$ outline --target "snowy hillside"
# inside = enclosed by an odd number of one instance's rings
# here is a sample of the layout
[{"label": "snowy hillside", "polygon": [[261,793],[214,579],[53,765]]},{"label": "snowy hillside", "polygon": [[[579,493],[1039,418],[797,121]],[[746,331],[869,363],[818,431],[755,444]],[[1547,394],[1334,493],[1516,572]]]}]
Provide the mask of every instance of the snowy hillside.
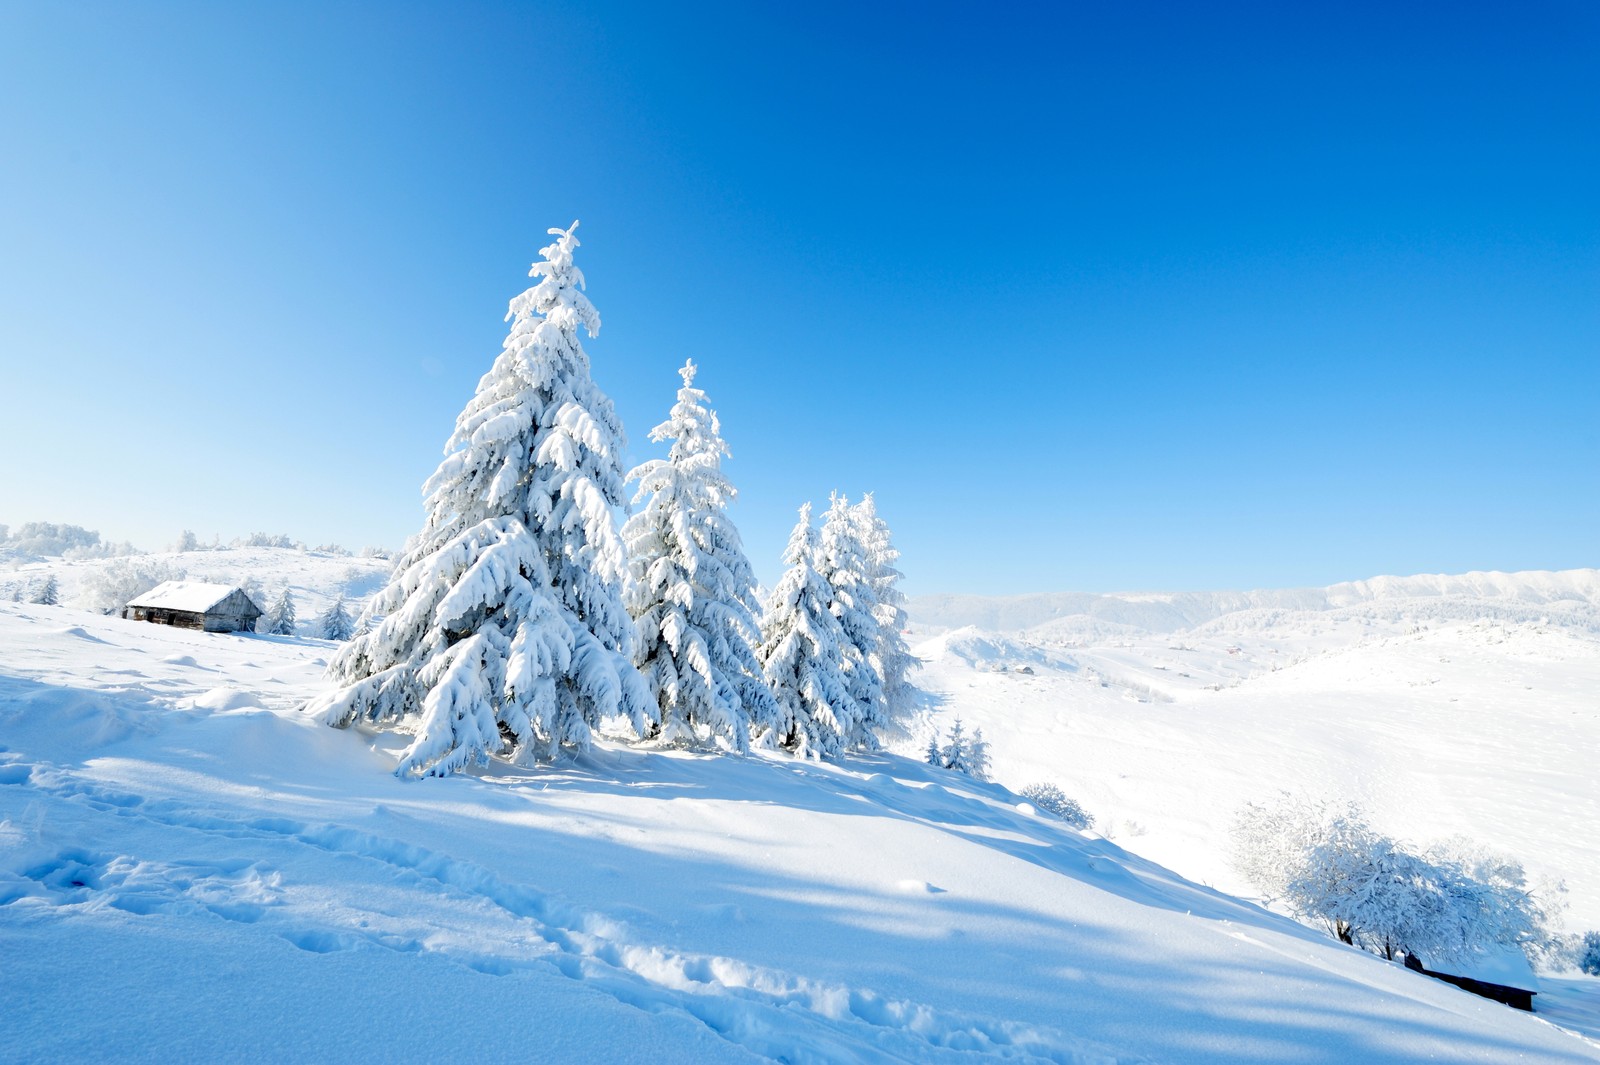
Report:
[{"label": "snowy hillside", "polygon": [[[319,728],[295,708],[317,689],[329,645],[304,639],[190,633],[64,609],[1,603],[0,617],[0,933],[7,973],[0,985],[0,1060],[417,1060],[707,1061],[1400,1062],[1600,1061],[1600,1045],[1430,980],[1204,887],[1017,804],[1009,792],[892,756],[807,764],[784,756],[710,757],[605,744],[578,764],[407,782],[389,775],[404,738]],[[1055,670],[1072,686],[1111,661],[1055,666],[1057,651],[1033,650],[1034,676],[975,671],[952,639],[931,676],[963,687],[964,709],[1000,704],[982,684],[1016,683],[1010,699]],[[1138,738],[1108,748],[1096,731],[1112,722],[1063,707],[1059,723],[1025,703],[1007,718],[1028,730],[1012,751],[1067,728],[1113,772]],[[1567,991],[1549,1001],[1582,1022],[1582,996]],[[1172,684],[1174,703],[1121,703],[1166,712],[1191,697]],[[1488,629],[1451,636],[1492,646]],[[1135,768],[1141,788],[1160,785],[1150,770]],[[1178,820],[1197,816],[1193,806],[1166,808]]]},{"label": "snowy hillside", "polygon": [[[88,608],[101,606],[95,599],[96,586],[119,571],[142,570],[166,579],[180,578],[232,585],[252,583],[265,599],[275,598],[287,586],[296,607],[300,633],[311,635],[313,621],[330,607],[337,596],[343,595],[356,613],[364,599],[381,587],[392,565],[387,559],[281,547],[243,547],[83,559],[31,556],[0,560],[0,599],[9,600],[19,596],[25,600],[50,577],[56,577],[62,605]],[[256,603],[265,610],[268,602]]]},{"label": "snowy hillside", "polygon": [[[943,633],[918,648],[929,662],[917,678],[933,703],[924,729],[958,714],[992,740],[995,778],[1016,788],[1036,780],[1054,781],[1098,818],[1100,827],[1126,846],[1203,882],[1250,894],[1228,863],[1228,825],[1240,804],[1288,790],[1362,803],[1389,834],[1422,842],[1460,834],[1521,860],[1532,876],[1566,880],[1570,930],[1600,928],[1600,779],[1592,768],[1600,743],[1600,571],[1374,579],[1310,592],[1096,599],[1087,611],[1002,635],[966,629]],[[1001,619],[1032,618],[1034,607],[992,600],[982,610]],[[960,620],[948,602],[926,617]]]}]

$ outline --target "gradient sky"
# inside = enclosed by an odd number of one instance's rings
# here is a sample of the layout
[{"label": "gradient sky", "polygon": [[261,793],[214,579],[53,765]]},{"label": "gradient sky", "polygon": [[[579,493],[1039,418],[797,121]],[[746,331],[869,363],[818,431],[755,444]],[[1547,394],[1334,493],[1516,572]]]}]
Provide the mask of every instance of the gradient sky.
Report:
[{"label": "gradient sky", "polygon": [[735,455],[726,468],[743,495],[734,513],[760,577],[771,583],[798,504],[871,489],[897,536],[909,593],[1287,587],[1397,573],[1600,566],[1600,4],[1574,3],[1393,5],[997,4],[4,4],[0,12],[0,522],[71,521],[155,549],[188,527],[207,539],[271,530],[309,541],[396,546],[421,525],[420,485],[505,333],[502,317],[550,227],[581,218],[579,259],[605,327],[586,349],[630,432],[630,463],[661,454],[646,435],[671,404],[683,358],[693,357]]}]

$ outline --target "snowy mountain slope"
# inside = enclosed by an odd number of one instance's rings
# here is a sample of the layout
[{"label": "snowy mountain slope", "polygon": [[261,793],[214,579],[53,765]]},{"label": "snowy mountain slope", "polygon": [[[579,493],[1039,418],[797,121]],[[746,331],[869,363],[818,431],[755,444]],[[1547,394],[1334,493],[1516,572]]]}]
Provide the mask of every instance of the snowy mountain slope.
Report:
[{"label": "snowy mountain slope", "polygon": [[[1532,875],[1566,880],[1570,928],[1600,928],[1600,778],[1593,772],[1593,752],[1600,747],[1600,635],[1581,622],[1558,626],[1555,604],[1538,619],[1505,622],[1488,618],[1527,615],[1505,603],[1452,597],[1413,600],[1399,613],[1372,602],[1320,612],[1250,609],[1174,634],[1123,633],[1095,640],[1050,624],[1002,638],[961,629],[921,644],[928,666],[916,677],[935,706],[923,728],[959,715],[991,739],[995,778],[1016,788],[1038,779],[1056,782],[1100,819],[1101,828],[1132,849],[1229,891],[1251,893],[1228,866],[1228,827],[1240,803],[1271,798],[1281,789],[1361,802],[1389,834],[1424,841],[1460,834],[1521,859]],[[927,742],[922,732],[902,750]]]},{"label": "snowy mountain slope", "polygon": [[[81,607],[87,586],[108,569],[140,565],[183,571],[188,579],[236,585],[254,580],[269,601],[287,585],[295,602],[300,633],[311,635],[313,621],[329,608],[337,595],[345,595],[354,616],[363,600],[382,586],[393,564],[389,560],[286,548],[257,547],[158,553],[97,559],[34,558],[0,567],[0,592],[10,589],[13,594],[39,585],[48,575],[58,578],[61,604]],[[257,605],[265,609],[270,603],[261,601]]]},{"label": "snowy mountain slope", "polygon": [[[404,738],[321,729],[294,708],[317,688],[328,645],[309,640],[191,633],[56,608],[0,604],[0,918],[2,1060],[399,1060],[469,1056],[477,1060],[648,1061],[1472,1062],[1600,1060],[1597,1044],[1350,949],[1018,806],[1007,792],[888,755],[821,765],[778,756],[712,757],[605,745],[578,764],[408,783],[388,775]],[[1024,677],[980,672],[961,662],[971,679]]]},{"label": "snowy mountain slope", "polygon": [[[1318,612],[1363,604],[1385,604],[1390,615],[1400,611],[1453,612],[1467,606],[1499,612],[1512,611],[1520,619],[1539,607],[1558,606],[1573,620],[1581,620],[1593,631],[1600,631],[1600,570],[1583,569],[1566,571],[1476,572],[1463,575],[1422,575],[1406,577],[1380,577],[1315,589],[1123,594],[1050,593],[1005,597],[935,595],[911,597],[906,610],[914,622],[939,629],[972,626],[991,631],[1010,631],[1033,628],[1050,622],[1102,632],[1104,626],[1126,627],[1156,633],[1183,631],[1235,613],[1254,611]],[[1447,603],[1418,601],[1451,600]]]}]

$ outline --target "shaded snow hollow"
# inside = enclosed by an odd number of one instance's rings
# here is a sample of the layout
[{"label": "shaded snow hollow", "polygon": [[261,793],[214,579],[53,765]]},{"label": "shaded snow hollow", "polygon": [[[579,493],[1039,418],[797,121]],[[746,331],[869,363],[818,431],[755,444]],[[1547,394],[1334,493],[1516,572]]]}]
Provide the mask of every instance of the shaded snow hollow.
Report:
[{"label": "shaded snow hollow", "polygon": [[326,643],[165,629],[59,609],[0,603],[0,933],[7,977],[0,981],[0,1060],[405,1060],[1025,1062],[1595,1062],[1596,1044],[1351,949],[1019,806],[1011,793],[889,755],[816,765],[779,756],[709,757],[604,744],[590,757],[558,767],[406,783],[389,775],[405,738],[320,728],[295,708],[319,686]]}]

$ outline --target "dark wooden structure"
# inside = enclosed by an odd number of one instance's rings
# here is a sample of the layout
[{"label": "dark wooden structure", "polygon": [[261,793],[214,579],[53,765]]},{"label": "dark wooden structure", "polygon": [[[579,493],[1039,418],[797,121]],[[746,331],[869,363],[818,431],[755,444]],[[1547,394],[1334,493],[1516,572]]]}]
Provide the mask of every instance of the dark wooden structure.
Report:
[{"label": "dark wooden structure", "polygon": [[1530,989],[1497,983],[1468,976],[1457,975],[1426,968],[1419,957],[1407,954],[1405,961],[1406,968],[1448,983],[1480,996],[1494,1000],[1520,1010],[1533,1012],[1532,999],[1537,992]]},{"label": "dark wooden structure", "polygon": [[209,632],[252,631],[263,612],[239,587],[191,581],[168,581],[130,601],[123,611],[124,619],[174,626]]}]

